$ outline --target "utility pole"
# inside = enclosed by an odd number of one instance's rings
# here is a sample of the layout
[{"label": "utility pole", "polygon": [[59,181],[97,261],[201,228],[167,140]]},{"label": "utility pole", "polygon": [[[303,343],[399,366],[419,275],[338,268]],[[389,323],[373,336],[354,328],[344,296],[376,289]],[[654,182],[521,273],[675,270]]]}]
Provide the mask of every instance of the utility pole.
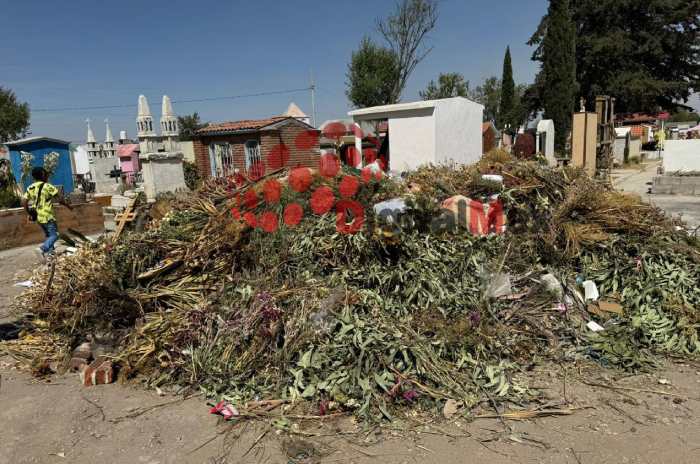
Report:
[{"label": "utility pole", "polygon": [[316,127],[316,118],[315,95],[315,85],[313,75],[313,70],[311,70],[310,73],[310,79],[311,77],[310,86],[311,95],[312,113],[312,125],[315,129]]}]

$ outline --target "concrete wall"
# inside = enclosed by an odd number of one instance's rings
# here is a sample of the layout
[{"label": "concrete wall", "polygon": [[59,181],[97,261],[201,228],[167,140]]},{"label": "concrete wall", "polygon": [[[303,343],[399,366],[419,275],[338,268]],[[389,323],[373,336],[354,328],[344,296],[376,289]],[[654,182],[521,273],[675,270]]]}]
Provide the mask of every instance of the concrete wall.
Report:
[{"label": "concrete wall", "polygon": [[194,146],[193,141],[182,141],[179,143],[180,149],[184,157],[184,161],[195,163],[195,157]]},{"label": "concrete wall", "polygon": [[636,157],[637,158],[641,158],[641,153],[642,139],[638,138],[632,138],[631,140],[630,138],[629,149],[629,157],[632,158]]},{"label": "concrete wall", "polygon": [[174,192],[187,189],[184,179],[184,173],[182,163],[182,153],[177,152],[175,153],[151,153],[144,155],[140,155],[140,161],[142,166],[143,186],[147,199],[155,199],[159,193]]},{"label": "concrete wall", "polygon": [[[436,108],[423,108],[414,110],[402,111],[393,115],[388,119],[389,125],[389,160],[390,170],[401,171],[411,170],[428,163],[436,163],[436,124],[434,112]],[[481,145],[481,133],[479,124],[478,137],[479,148]]]},{"label": "concrete wall", "polygon": [[[554,151],[555,133],[555,129],[553,120],[541,120],[537,126],[536,147],[536,151],[543,154],[550,166],[557,166],[557,162]],[[544,143],[542,145],[542,139],[544,139]]]},{"label": "concrete wall", "polygon": [[[27,216],[22,208],[0,210],[0,250],[4,249],[41,243],[45,238],[43,231],[38,224],[29,221]],[[56,214],[59,232],[65,231],[69,228],[77,230],[84,234],[101,233],[104,229],[104,221],[102,213],[102,207],[95,203],[87,203],[74,206],[72,211],[62,206],[53,206]]]},{"label": "concrete wall", "polygon": [[628,136],[624,136],[622,137],[616,137],[613,146],[613,158],[621,164],[624,162],[624,154],[627,146]]},{"label": "concrete wall", "polygon": [[700,176],[677,176],[665,175],[655,177],[653,182],[652,193],[657,194],[667,194],[690,195],[700,195]]},{"label": "concrete wall", "polygon": [[119,169],[119,158],[115,156],[116,157],[107,157],[103,158],[99,157],[90,160],[90,174],[93,182],[95,182],[95,191],[101,193],[107,193],[111,194],[119,191],[119,184],[118,179],[109,177],[109,173],[114,169]]},{"label": "concrete wall", "polygon": [[669,173],[681,171],[696,171],[700,172],[700,139],[693,139],[691,140],[667,140],[664,145],[663,160],[664,173]]},{"label": "concrete wall", "polygon": [[464,98],[450,98],[437,101],[434,115],[436,127],[435,132],[435,142],[436,146],[435,161],[438,165],[453,162],[460,164],[473,164],[481,158],[483,151],[482,126],[484,106]]}]

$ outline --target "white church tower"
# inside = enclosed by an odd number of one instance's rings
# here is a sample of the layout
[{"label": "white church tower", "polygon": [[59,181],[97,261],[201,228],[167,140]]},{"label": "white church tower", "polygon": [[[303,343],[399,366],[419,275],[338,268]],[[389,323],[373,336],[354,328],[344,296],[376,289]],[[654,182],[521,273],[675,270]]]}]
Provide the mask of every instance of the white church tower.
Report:
[{"label": "white church tower", "polygon": [[102,147],[103,156],[110,158],[114,158],[116,154],[113,135],[112,134],[108,119],[105,119],[106,128],[105,137],[105,141]]},{"label": "white church tower", "polygon": [[178,138],[179,131],[177,119],[168,96],[164,95],[162,99],[162,110],[160,122],[160,136],[154,133],[151,113],[145,95],[139,95],[137,124],[140,152],[139,158],[142,170],[144,192],[148,200],[154,200],[159,193],[172,192],[187,188],[184,179],[183,164],[183,154],[180,150]]},{"label": "white church tower", "polygon": [[162,110],[160,122],[161,128],[161,134],[163,141],[163,145],[166,152],[176,151],[179,149],[178,140],[179,132],[177,116],[174,113],[170,99],[167,95],[164,95],[162,99]]},{"label": "white church tower", "polygon": [[138,99],[137,131],[137,135],[139,140],[141,153],[147,153],[157,151],[157,149],[155,141],[156,135],[153,129],[153,121],[147,99],[144,95],[140,95]]},{"label": "white church tower", "polygon": [[177,118],[173,111],[172,105],[170,99],[167,95],[164,95],[162,101],[162,113],[160,122],[161,126],[161,135],[168,137],[177,137],[179,132]]},{"label": "white church tower", "polygon": [[87,137],[86,141],[88,156],[89,160],[93,160],[99,158],[101,154],[101,148],[96,142],[96,140],[90,124],[90,118],[86,119],[87,127]]}]

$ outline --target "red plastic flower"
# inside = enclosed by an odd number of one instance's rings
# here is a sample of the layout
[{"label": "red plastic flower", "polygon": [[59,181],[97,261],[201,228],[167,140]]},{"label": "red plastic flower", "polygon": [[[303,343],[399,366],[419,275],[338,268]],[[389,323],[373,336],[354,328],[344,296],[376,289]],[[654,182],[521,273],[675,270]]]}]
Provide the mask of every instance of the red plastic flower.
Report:
[{"label": "red plastic flower", "polygon": [[345,175],[339,185],[339,190],[341,197],[346,198],[350,198],[354,196],[357,192],[359,188],[359,179],[355,176]]},{"label": "red plastic flower", "polygon": [[269,204],[273,204],[279,202],[280,199],[282,186],[276,179],[268,179],[263,186],[263,196],[265,201]]},{"label": "red plastic flower", "polygon": [[314,213],[318,215],[322,215],[328,213],[333,206],[335,199],[332,189],[326,186],[321,186],[312,193],[310,201],[311,208]]},{"label": "red plastic flower", "polygon": [[255,161],[247,170],[247,175],[252,181],[256,181],[260,179],[265,173],[266,168],[265,167],[265,163],[261,161]]},{"label": "red plastic flower", "polygon": [[365,183],[369,183],[372,179],[372,172],[370,168],[366,167],[361,170],[361,178],[364,184]]},{"label": "red plastic flower", "polygon": [[290,151],[288,147],[284,144],[279,144],[272,148],[267,158],[267,163],[272,170],[279,169],[286,166],[289,160],[290,156]]},{"label": "red plastic flower", "polygon": [[286,226],[293,227],[300,223],[303,216],[303,210],[302,206],[297,203],[289,203],[285,208],[283,214],[283,219]]},{"label": "red plastic flower", "polygon": [[[341,200],[336,203],[336,229],[339,233],[348,234],[353,234],[360,231],[364,223],[365,216],[364,209],[359,202],[352,200]],[[349,210],[353,217],[351,222],[347,222]]]},{"label": "red plastic flower", "polygon": [[239,206],[249,209],[254,209],[259,204],[259,199],[256,192],[250,187],[243,195],[238,197],[239,201]]},{"label": "red plastic flower", "polygon": [[237,220],[240,220],[241,218],[241,213],[239,208],[237,207],[232,207],[231,210],[232,217]]},{"label": "red plastic flower", "polygon": [[254,213],[250,212],[245,212],[243,215],[243,220],[252,228],[258,227],[257,226],[257,219]]},{"label": "red plastic flower", "polygon": [[266,211],[260,215],[259,220],[259,224],[263,231],[270,233],[275,232],[278,227],[278,218],[276,214],[270,211]]},{"label": "red plastic flower", "polygon": [[347,164],[352,167],[358,166],[361,162],[361,153],[353,146],[347,147],[346,156]]},{"label": "red plastic flower", "polygon": [[337,156],[333,154],[329,153],[325,153],[320,157],[319,162],[319,171],[322,176],[329,178],[335,177],[338,173],[340,169],[340,162]]},{"label": "red plastic flower", "polygon": [[295,139],[295,147],[300,150],[309,150],[313,148],[318,146],[319,138],[319,132],[316,130],[308,130],[299,134]]},{"label": "red plastic flower", "polygon": [[327,138],[334,139],[339,139],[347,133],[347,128],[343,123],[338,121],[334,121],[325,125],[322,131],[322,135]]},{"label": "red plastic flower", "polygon": [[289,178],[289,184],[292,189],[298,192],[305,192],[311,186],[312,180],[311,172],[309,168],[296,168],[291,171]]}]

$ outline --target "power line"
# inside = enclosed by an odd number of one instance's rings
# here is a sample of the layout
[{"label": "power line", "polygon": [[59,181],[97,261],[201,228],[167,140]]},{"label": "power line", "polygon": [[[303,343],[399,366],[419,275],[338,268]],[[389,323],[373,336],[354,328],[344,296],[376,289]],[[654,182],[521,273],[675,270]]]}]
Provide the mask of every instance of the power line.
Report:
[{"label": "power line", "polygon": [[[303,91],[308,91],[313,90],[311,86],[302,88],[273,91],[255,93],[230,96],[210,97],[191,99],[173,100],[172,103],[187,103],[237,99],[243,98],[264,96],[271,95],[295,93]],[[32,112],[51,112],[72,111],[95,110],[126,108],[136,108],[138,104],[124,104],[120,105],[105,105],[78,107],[49,108],[31,109]]]}]

